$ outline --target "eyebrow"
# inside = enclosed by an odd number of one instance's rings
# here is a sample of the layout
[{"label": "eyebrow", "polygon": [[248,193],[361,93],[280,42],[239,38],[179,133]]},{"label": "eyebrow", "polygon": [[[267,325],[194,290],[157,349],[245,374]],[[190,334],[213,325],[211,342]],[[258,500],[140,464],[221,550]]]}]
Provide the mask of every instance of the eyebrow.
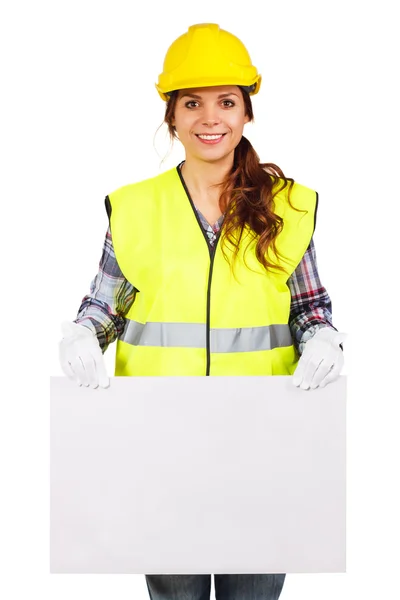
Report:
[{"label": "eyebrow", "polygon": [[[197,99],[201,99],[203,98],[199,95],[189,93],[185,93],[179,98],[181,99],[185,97],[188,97]],[[233,95],[239,97],[236,93],[232,92],[228,93],[224,93],[219,95],[218,98],[219,99],[227,97]]]}]

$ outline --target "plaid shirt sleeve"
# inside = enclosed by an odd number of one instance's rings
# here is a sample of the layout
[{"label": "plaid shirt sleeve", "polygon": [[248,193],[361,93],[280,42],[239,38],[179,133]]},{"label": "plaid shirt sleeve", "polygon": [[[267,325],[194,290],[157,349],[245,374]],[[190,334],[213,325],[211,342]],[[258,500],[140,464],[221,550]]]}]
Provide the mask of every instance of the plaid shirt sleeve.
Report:
[{"label": "plaid shirt sleeve", "polygon": [[300,263],[287,282],[291,293],[291,303],[289,325],[291,331],[294,344],[300,355],[302,354],[305,344],[320,328],[328,326],[336,330],[332,323],[332,306],[330,298],[326,290],[322,285],[318,274],[315,249],[312,238],[309,246]]},{"label": "plaid shirt sleeve", "polygon": [[102,255],[99,265],[99,271],[90,286],[90,294],[86,295],[83,299],[74,322],[88,327],[96,335],[103,354],[110,343],[114,342],[123,331],[125,324],[125,315],[134,301],[137,290],[126,280],[119,267],[115,255],[112,242],[110,227],[108,227],[103,247]]}]

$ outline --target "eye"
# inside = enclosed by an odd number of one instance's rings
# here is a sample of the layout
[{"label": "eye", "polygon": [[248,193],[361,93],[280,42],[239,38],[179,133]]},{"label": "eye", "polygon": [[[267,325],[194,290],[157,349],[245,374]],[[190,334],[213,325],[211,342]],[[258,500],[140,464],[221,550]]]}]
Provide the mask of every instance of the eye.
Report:
[{"label": "eye", "polygon": [[224,101],[223,99],[223,104],[224,106],[229,108],[230,107],[236,106],[235,105],[234,101],[229,99],[225,99]]},{"label": "eye", "polygon": [[185,104],[185,108],[186,107],[190,109],[194,108],[196,107],[192,105],[198,105],[198,103],[196,101],[192,100],[191,101],[187,101]]}]

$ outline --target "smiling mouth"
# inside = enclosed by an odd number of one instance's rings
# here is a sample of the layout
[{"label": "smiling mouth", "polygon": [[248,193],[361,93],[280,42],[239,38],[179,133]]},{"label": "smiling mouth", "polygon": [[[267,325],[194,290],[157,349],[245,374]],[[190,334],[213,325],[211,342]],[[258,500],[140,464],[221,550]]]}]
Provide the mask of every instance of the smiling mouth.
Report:
[{"label": "smiling mouth", "polygon": [[220,133],[218,134],[195,134],[202,142],[209,143],[217,143],[227,134],[225,133]]},{"label": "smiling mouth", "polygon": [[198,137],[200,137],[200,139],[218,139],[223,136],[227,134],[223,133],[219,133],[217,134],[194,134]]}]

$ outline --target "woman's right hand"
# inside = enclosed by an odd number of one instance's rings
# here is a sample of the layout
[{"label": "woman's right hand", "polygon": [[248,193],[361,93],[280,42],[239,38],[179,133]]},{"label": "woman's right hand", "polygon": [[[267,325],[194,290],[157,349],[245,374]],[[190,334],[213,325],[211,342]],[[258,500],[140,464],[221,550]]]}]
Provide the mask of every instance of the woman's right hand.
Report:
[{"label": "woman's right hand", "polygon": [[102,352],[96,337],[88,327],[72,322],[64,321],[61,326],[64,337],[59,344],[59,358],[62,370],[68,378],[75,381],[79,386],[107,388],[110,384],[106,369]]}]

